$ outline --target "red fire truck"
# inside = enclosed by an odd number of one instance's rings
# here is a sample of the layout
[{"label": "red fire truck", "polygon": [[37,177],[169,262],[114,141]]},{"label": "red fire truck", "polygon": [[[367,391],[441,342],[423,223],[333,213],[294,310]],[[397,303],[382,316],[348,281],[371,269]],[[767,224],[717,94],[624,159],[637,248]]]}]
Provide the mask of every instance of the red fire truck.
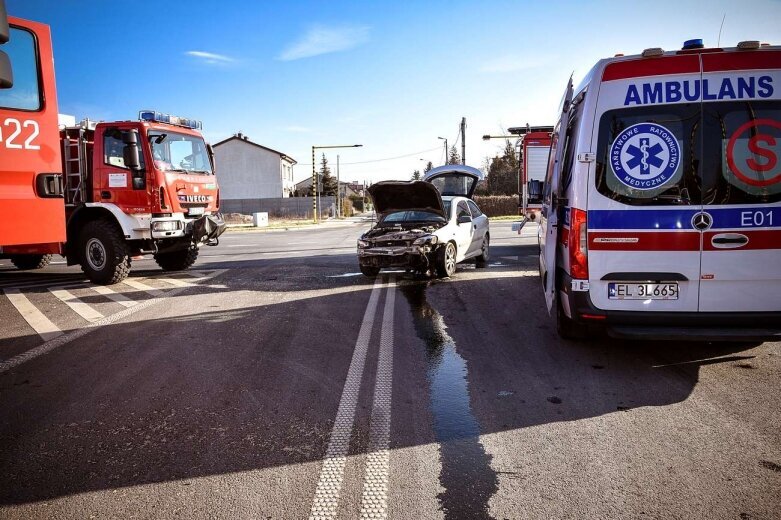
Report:
[{"label": "red fire truck", "polygon": [[153,111],[141,111],[138,121],[102,122],[96,124],[88,121],[58,130],[57,106],[50,33],[47,25],[6,16],[4,5],[0,0],[0,187],[0,257],[8,258],[22,270],[46,266],[54,254],[65,255],[68,265],[80,264],[87,277],[97,284],[117,283],[127,277],[133,256],[150,253],[164,270],[183,270],[194,263],[201,245],[215,245],[226,226],[219,215],[219,191],[213,169],[213,152],[198,131],[202,123]]},{"label": "red fire truck", "polygon": [[519,136],[520,148],[519,197],[519,208],[522,215],[529,219],[534,220],[541,207],[544,181],[546,172],[551,141],[552,126],[531,126],[527,125],[522,127],[514,127],[507,129],[510,133]]}]

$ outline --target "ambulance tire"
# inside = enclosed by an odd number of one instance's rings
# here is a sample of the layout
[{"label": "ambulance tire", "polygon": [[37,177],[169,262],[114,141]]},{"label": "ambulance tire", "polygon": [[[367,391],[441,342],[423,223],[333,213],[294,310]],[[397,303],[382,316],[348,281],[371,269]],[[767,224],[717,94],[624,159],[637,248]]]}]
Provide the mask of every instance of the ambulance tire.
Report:
[{"label": "ambulance tire", "polygon": [[560,301],[558,297],[556,300],[556,327],[558,335],[563,339],[572,340],[584,340],[589,338],[589,331],[586,325],[578,323],[566,316]]},{"label": "ambulance tire", "polygon": [[374,278],[378,275],[380,271],[380,267],[365,265],[360,265],[359,267],[362,274],[367,277]]},{"label": "ambulance tire", "polygon": [[13,265],[20,270],[32,270],[44,268],[51,262],[53,255],[49,254],[38,255],[32,254],[23,254],[19,255],[12,255],[10,259]]},{"label": "ambulance tire", "polygon": [[116,223],[103,219],[98,219],[87,223],[80,234],[79,249],[81,269],[93,283],[101,285],[110,285],[118,283],[127,278],[131,267],[131,261],[128,246],[121,231]]},{"label": "ambulance tire", "polygon": [[188,248],[182,250],[154,255],[154,258],[157,264],[165,271],[178,271],[185,270],[192,266],[198,258],[199,250],[195,244],[191,244]]}]

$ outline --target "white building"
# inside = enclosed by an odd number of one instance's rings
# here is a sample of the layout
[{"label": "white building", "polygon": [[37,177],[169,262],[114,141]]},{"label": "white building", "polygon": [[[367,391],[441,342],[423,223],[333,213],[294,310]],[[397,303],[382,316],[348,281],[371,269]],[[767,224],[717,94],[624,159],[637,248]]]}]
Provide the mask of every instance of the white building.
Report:
[{"label": "white building", "polygon": [[290,197],[295,188],[293,177],[293,166],[298,162],[285,154],[250,141],[245,135],[239,133],[213,145],[215,156],[217,178],[220,188],[220,198],[224,201],[243,199],[257,199]]}]

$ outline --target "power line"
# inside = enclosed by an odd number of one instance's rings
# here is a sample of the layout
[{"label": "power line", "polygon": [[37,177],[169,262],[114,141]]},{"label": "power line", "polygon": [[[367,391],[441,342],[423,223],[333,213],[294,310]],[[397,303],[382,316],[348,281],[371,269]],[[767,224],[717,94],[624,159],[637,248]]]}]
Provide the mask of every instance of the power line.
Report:
[{"label": "power line", "polygon": [[[388,161],[400,159],[410,157],[424,153],[439,150],[439,145],[435,148],[429,149],[412,153],[407,154],[393,157],[378,159],[362,161],[345,163],[341,163],[342,166],[347,165],[352,165],[372,163]],[[297,166],[311,166],[312,163],[298,163]]]}]

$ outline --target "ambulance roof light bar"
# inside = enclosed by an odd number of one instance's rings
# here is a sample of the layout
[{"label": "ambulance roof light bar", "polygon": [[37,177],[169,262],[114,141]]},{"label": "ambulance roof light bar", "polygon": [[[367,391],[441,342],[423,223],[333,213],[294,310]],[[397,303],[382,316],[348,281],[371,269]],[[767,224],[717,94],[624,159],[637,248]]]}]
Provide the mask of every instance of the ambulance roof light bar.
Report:
[{"label": "ambulance roof light bar", "polygon": [[165,123],[184,127],[197,130],[202,130],[202,122],[197,120],[184,118],[150,110],[143,110],[139,112],[139,121],[158,122]]},{"label": "ambulance roof light bar", "polygon": [[661,56],[664,54],[664,50],[661,48],[658,47],[654,48],[647,48],[640,54],[644,57],[652,57]]}]

